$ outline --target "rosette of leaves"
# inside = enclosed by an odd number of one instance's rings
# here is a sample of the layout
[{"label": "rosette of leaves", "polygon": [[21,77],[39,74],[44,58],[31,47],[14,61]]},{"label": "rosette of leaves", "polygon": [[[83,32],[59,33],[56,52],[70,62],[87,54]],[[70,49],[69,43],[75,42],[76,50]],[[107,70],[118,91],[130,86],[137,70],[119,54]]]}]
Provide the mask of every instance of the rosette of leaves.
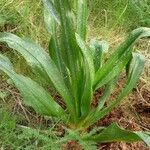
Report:
[{"label": "rosette of leaves", "polygon": [[[143,132],[135,132],[127,131],[121,128],[115,123],[111,124],[107,127],[101,128],[99,132],[92,132],[85,134],[87,128],[110,113],[132,90],[135,86],[144,68],[144,58],[140,53],[132,52],[134,43],[141,38],[148,37],[150,36],[150,29],[142,27],[131,32],[124,42],[119,45],[106,60],[106,53],[108,52],[109,46],[106,41],[100,41],[92,39],[89,45],[86,40],[87,26],[87,17],[88,13],[87,0],[79,0],[75,1],[65,0],[59,0],[55,1],[51,0],[43,0],[44,10],[44,19],[47,30],[50,36],[49,49],[49,53],[44,50],[41,46],[31,41],[22,39],[14,34],[8,33],[0,33],[0,42],[4,42],[8,44],[8,46],[19,53],[25,58],[27,62],[35,72],[35,75],[39,75],[55,88],[60,95],[66,106],[65,110],[54,100],[49,92],[36,82],[30,78],[16,73],[11,63],[7,57],[0,55],[0,69],[8,75],[12,80],[21,93],[26,104],[34,108],[36,112],[42,115],[55,117],[60,119],[61,118],[66,125],[66,127],[72,130],[78,130],[81,139],[87,141],[104,142],[121,141],[130,142],[143,140],[150,146],[150,140],[149,133]],[[109,102],[107,106],[103,105],[107,102],[116,85],[117,80],[119,76],[126,67],[127,75],[125,84],[118,96],[113,100]],[[94,93],[99,88],[105,89],[102,96],[99,101],[98,106],[94,108],[91,105]]]}]

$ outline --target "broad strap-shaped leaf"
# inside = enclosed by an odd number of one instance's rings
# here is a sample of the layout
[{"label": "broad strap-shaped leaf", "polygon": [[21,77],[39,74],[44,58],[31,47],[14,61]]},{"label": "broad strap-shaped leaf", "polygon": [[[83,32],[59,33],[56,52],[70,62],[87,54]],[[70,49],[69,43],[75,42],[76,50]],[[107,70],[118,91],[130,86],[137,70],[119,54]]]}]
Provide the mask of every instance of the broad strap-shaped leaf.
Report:
[{"label": "broad strap-shaped leaf", "polygon": [[66,79],[69,80],[67,77],[67,72],[62,59],[61,56],[61,50],[59,41],[59,37],[58,37],[59,35],[57,29],[58,31],[58,24],[52,15],[49,11],[47,6],[46,5],[45,3],[44,6],[44,20],[46,28],[51,37],[50,36],[49,49],[49,54],[52,59],[55,63],[64,77],[64,78],[67,83]]},{"label": "broad strap-shaped leaf", "polygon": [[[74,106],[75,112],[77,117],[80,117],[81,113],[80,104],[81,106],[81,99],[88,97],[82,94],[82,91],[85,87],[90,89],[91,90],[91,85],[88,87],[86,80],[90,80],[83,76],[90,73],[87,73],[88,70],[83,68],[83,57],[82,57],[80,49],[76,41],[75,34],[75,29],[74,14],[72,10],[72,1],[66,0],[59,0],[57,1],[53,1],[53,5],[57,8],[57,11],[60,17],[60,33],[59,40],[56,41],[57,35],[54,33],[52,34],[52,38],[50,42],[50,55],[55,57],[52,57],[53,61],[54,60],[53,58],[58,58],[55,54],[56,51],[61,51],[57,56],[59,55],[59,59],[61,59],[61,64],[59,68],[61,68],[60,71],[63,75],[65,82],[72,95],[72,101]],[[66,67],[62,66],[61,65],[65,64]],[[88,93],[87,90],[83,90]],[[88,98],[90,98],[89,95]],[[64,72],[65,69],[65,74]],[[90,92],[91,95],[91,91]]]},{"label": "broad strap-shaped leaf", "polygon": [[55,21],[59,24],[60,24],[60,18],[59,13],[58,13],[56,8],[55,7],[55,6],[52,1],[54,0],[42,0],[45,8],[46,8],[49,13],[50,15],[51,13],[51,15]]},{"label": "broad strap-shaped leaf", "polygon": [[49,44],[49,54],[50,56],[57,66],[59,68],[60,72],[62,72],[62,68],[61,68],[63,61],[62,63],[61,59],[62,61],[60,53],[60,49],[58,41],[55,36],[51,36],[51,38]]},{"label": "broad strap-shaped leaf", "polygon": [[90,111],[90,112],[86,118],[85,117],[82,119],[82,123],[81,124],[80,123],[81,127],[86,127],[84,126],[88,127],[88,123],[86,123],[90,121],[88,120],[93,120],[91,119],[95,117],[95,114],[98,114],[100,110],[102,110],[104,106],[106,101],[109,100],[110,94],[111,96],[112,91],[114,88],[116,84],[117,78],[116,78],[114,79],[107,84],[104,91],[102,96],[100,98],[98,102],[98,106]]},{"label": "broad strap-shaped leaf", "polygon": [[88,136],[84,138],[84,140],[93,141],[102,143],[115,142],[123,142],[121,141],[128,142],[134,142],[142,140],[149,146],[150,146],[150,136],[147,134],[143,132],[136,132],[125,130],[119,127],[116,123],[112,123],[111,125],[104,129],[98,134],[92,136]]},{"label": "broad strap-shaped leaf", "polygon": [[47,6],[45,3],[44,8],[44,20],[46,28],[48,32],[51,36],[49,44],[49,52],[50,56],[55,63],[61,72],[61,61],[60,57],[61,57],[60,53],[60,49],[59,44],[57,30],[57,23],[56,21],[50,12],[49,12],[47,7],[45,6]]},{"label": "broad strap-shaped leaf", "polygon": [[[82,88],[80,92],[82,92],[82,96],[80,102],[81,113],[81,117],[85,117],[89,112],[90,110],[90,106],[93,94],[92,84],[93,86],[90,74],[90,69],[89,71],[88,64],[86,67],[85,65],[84,72],[86,75],[84,75],[84,79],[85,77],[84,81],[82,81],[84,86]],[[85,59],[84,63],[87,64],[87,62]]]},{"label": "broad strap-shaped leaf", "polygon": [[57,104],[49,94],[47,91],[46,91],[39,85],[34,81],[29,78],[26,77],[18,74],[14,72],[13,68],[10,62],[7,58],[2,55],[0,55],[0,70],[4,71],[12,80],[17,88],[18,88],[22,95],[24,99],[25,104],[26,104],[34,108],[35,111],[43,115],[50,116],[60,117],[65,115],[65,113],[63,109]]},{"label": "broad strap-shaped leaf", "polygon": [[69,72],[67,67],[66,67],[61,55],[61,49],[59,45],[59,40],[57,38],[56,31],[51,37],[49,44],[49,54],[50,56],[57,66],[60,72],[61,76],[62,76],[67,87],[70,91],[71,94],[72,92],[70,86],[71,86],[70,79],[70,75],[69,77],[70,72]]},{"label": "broad strap-shaped leaf", "polygon": [[6,69],[7,68],[10,72],[14,72],[14,70],[13,66],[8,58],[4,56],[1,54],[0,55],[0,63],[1,69],[4,65]]},{"label": "broad strap-shaped leaf", "polygon": [[121,56],[125,54],[124,53],[131,50],[132,49],[130,49],[137,40],[144,37],[149,37],[150,35],[150,29],[148,28],[143,27],[136,29],[133,31],[131,33],[127,38],[119,47],[110,57],[103,67],[98,70],[96,74],[94,85],[94,89],[97,89],[98,87],[99,82],[101,82],[101,81],[112,69],[120,60],[121,62]]},{"label": "broad strap-shaped leaf", "polygon": [[47,5],[43,0],[44,6],[44,20],[46,28],[48,32],[51,36],[50,42],[49,45],[49,53],[54,62],[56,63],[59,68],[60,66],[60,61],[59,57],[61,56],[59,56],[60,50],[58,44],[57,30],[57,23],[52,14],[53,13],[50,13],[48,9]]},{"label": "broad strap-shaped leaf", "polygon": [[88,8],[87,7],[87,0],[78,0],[77,15],[77,32],[84,41],[86,40],[87,21]]},{"label": "broad strap-shaped leaf", "polygon": [[107,75],[106,73],[106,76],[102,78],[100,82],[97,84],[97,88],[101,87],[106,84],[121,73],[121,72],[126,66],[130,60],[131,60],[132,56],[131,50],[129,51],[122,56],[120,60],[108,73]]},{"label": "broad strap-shaped leaf", "polygon": [[[76,74],[76,70],[77,66],[75,66],[75,64],[78,60],[77,61],[78,57],[77,56],[79,52],[78,53],[77,45],[75,39],[75,31],[73,19],[73,12],[71,11],[71,7],[69,1],[67,0],[57,0],[59,1],[55,2],[58,8],[60,14],[61,24],[61,32],[60,36],[61,44],[61,48],[63,60],[69,69],[71,74],[71,76],[75,76]],[[73,74],[74,72],[74,75]]]},{"label": "broad strap-shaped leaf", "polygon": [[52,15],[51,15],[47,9],[46,5],[44,5],[44,20],[46,28],[48,32],[48,33],[52,35],[55,30],[57,22],[56,21]]},{"label": "broad strap-shaped leaf", "polygon": [[87,48],[84,42],[81,37],[77,34],[76,35],[76,39],[79,46],[81,50],[82,55],[83,55],[84,60],[85,76],[84,74],[85,80],[85,82],[83,90],[83,95],[81,101],[81,108],[83,116],[88,114],[87,113],[89,112],[92,96],[93,92],[92,88],[94,77],[94,66],[92,54],[90,49]]},{"label": "broad strap-shaped leaf", "polygon": [[42,73],[42,75],[48,77],[51,81],[56,89],[62,97],[66,104],[68,109],[72,115],[73,117],[74,115],[74,108],[75,110],[72,100],[72,96],[71,96],[69,91],[65,84],[62,76],[57,67],[50,57],[49,56],[40,46],[36,44],[22,39],[12,34],[8,33],[1,33],[0,36],[0,40],[1,42],[5,42],[10,46],[8,47],[12,48],[21,54],[27,61],[29,65],[34,66],[34,68],[38,67],[38,68]]},{"label": "broad strap-shaped leaf", "polygon": [[96,110],[91,114],[85,118],[84,124],[86,125],[86,124],[90,125],[94,123],[100,119],[101,119],[109,113],[111,112],[114,107],[118,106],[125,96],[127,96],[132,90],[135,86],[144,68],[145,61],[144,56],[136,53],[135,54],[134,52],[133,57],[130,70],[130,75],[128,77],[125,87],[116,99],[117,100],[115,100],[108,105],[108,106],[104,108],[100,111],[96,111]]},{"label": "broad strap-shaped leaf", "polygon": [[70,1],[68,0],[59,0],[54,2],[57,8],[60,15],[60,23],[61,21],[60,28],[60,40],[61,54],[62,60],[64,63],[67,69],[68,75],[67,77],[70,82],[69,88],[71,92],[72,91],[73,98],[72,100],[74,103],[74,107],[76,110],[76,116],[80,116],[80,106],[79,108],[80,102],[80,98],[81,96],[79,92],[78,94],[79,89],[83,86],[80,84],[80,82],[83,78],[84,81],[83,74],[82,59],[80,49],[76,42],[75,33],[75,29],[74,14],[71,8]]},{"label": "broad strap-shaped leaf", "polygon": [[104,62],[104,54],[106,54],[108,52],[109,46],[108,42],[104,41],[99,41],[95,39],[92,39],[90,43],[90,47],[93,52],[93,56],[94,62],[95,72],[97,72],[97,70],[101,68]]},{"label": "broad strap-shaped leaf", "polygon": [[110,96],[112,91],[116,84],[115,83],[116,80],[111,80],[106,86],[105,90],[102,96],[99,100],[98,107],[97,105],[96,111],[100,111],[104,106],[105,102],[107,101]]},{"label": "broad strap-shaped leaf", "polygon": [[88,48],[87,47],[85,43],[82,39],[77,33],[76,36],[77,43],[79,46],[82,54],[84,58],[87,62],[88,67],[89,67],[91,79],[93,83],[93,81],[95,73],[94,68],[94,64],[92,55],[92,51]]},{"label": "broad strap-shaped leaf", "polygon": [[[9,33],[0,33],[0,42],[4,42],[8,44],[9,47],[13,49],[18,51],[26,60],[28,64],[32,67],[33,71],[34,71],[40,75],[41,77],[45,78],[45,79],[48,83],[50,79],[49,78],[42,65],[40,61],[40,59],[42,59],[47,55],[42,48],[38,45],[28,40],[24,40],[13,34]],[[39,59],[37,58],[42,57]]]},{"label": "broad strap-shaped leaf", "polygon": [[129,78],[128,76],[127,82],[125,87],[120,94],[117,99],[113,102],[107,107],[102,110],[99,114],[100,114],[99,117],[100,118],[102,118],[107,114],[122,101],[124,97],[128,95],[135,86],[140,76],[143,71],[145,62],[144,56],[136,53],[133,53],[133,58],[131,64],[130,71],[131,69],[130,73]]},{"label": "broad strap-shaped leaf", "polygon": [[131,58],[127,64],[126,67],[126,76],[130,75],[129,74],[129,71],[132,58]]},{"label": "broad strap-shaped leaf", "polygon": [[150,132],[142,133],[144,132],[134,132],[150,147]]}]

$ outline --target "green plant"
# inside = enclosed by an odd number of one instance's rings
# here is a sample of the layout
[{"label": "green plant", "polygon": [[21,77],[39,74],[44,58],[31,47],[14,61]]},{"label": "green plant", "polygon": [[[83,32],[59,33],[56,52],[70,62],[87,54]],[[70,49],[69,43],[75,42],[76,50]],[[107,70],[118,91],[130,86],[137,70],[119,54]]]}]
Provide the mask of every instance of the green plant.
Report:
[{"label": "green plant", "polygon": [[[122,101],[124,97],[128,95],[135,86],[141,74],[144,67],[144,57],[140,54],[136,53],[132,53],[133,45],[138,39],[150,36],[150,28],[139,28],[131,32],[125,41],[107,58],[106,55],[108,48],[108,43],[104,41],[91,40],[90,47],[86,43],[86,29],[88,9],[86,0],[77,0],[79,1],[71,0],[60,0],[56,1],[48,0],[43,0],[44,8],[44,18],[48,32],[51,35],[49,45],[49,54],[38,45],[26,39],[22,39],[10,33],[0,33],[0,41],[7,43],[9,47],[15,50],[23,56],[34,71],[35,75],[39,75],[50,84],[52,84],[60,95],[66,106],[66,110],[63,109],[52,97],[46,90],[37,83],[31,79],[15,72],[12,65],[7,57],[0,55],[0,69],[6,73],[13,81],[15,85],[20,91],[26,104],[34,108],[39,114],[46,116],[52,116],[63,120],[67,127],[78,132],[82,140],[89,141],[103,142],[122,141],[129,142],[143,140],[150,146],[150,140],[149,133],[127,131],[118,127],[118,125],[114,123],[105,128],[100,128],[98,135],[96,130],[86,134],[86,128],[105,116]],[[109,97],[116,85],[117,79],[124,68],[127,68],[127,80],[124,87],[116,99],[109,102],[107,106],[104,105],[106,101],[108,102]],[[92,108],[91,104],[93,95],[96,90],[103,87],[105,90],[103,95],[100,99],[97,108]],[[77,7],[77,11],[75,11],[75,7]]]}]

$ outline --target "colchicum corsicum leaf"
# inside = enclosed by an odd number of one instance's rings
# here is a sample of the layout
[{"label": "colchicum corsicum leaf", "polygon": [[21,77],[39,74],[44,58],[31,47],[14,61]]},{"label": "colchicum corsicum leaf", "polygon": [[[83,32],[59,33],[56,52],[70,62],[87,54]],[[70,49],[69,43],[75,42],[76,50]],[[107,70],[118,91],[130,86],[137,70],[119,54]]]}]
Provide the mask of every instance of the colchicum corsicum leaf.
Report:
[{"label": "colchicum corsicum leaf", "polygon": [[[141,38],[150,37],[150,29],[143,27],[136,29],[130,33],[126,39],[106,60],[105,57],[109,47],[108,43],[105,41],[99,41],[95,39],[91,40],[89,47],[86,41],[88,8],[87,0],[79,0],[75,1],[65,0],[43,0],[44,10],[44,19],[47,31],[50,35],[49,50],[49,54],[40,46],[30,41],[25,40],[11,33],[0,33],[0,42],[7,43],[9,47],[21,54],[25,58],[27,62],[35,72],[47,81],[47,83],[52,84],[60,95],[66,106],[66,111],[55,101],[47,90],[31,79],[15,72],[11,63],[7,57],[0,55],[0,70],[6,73],[12,80],[21,93],[26,104],[34,108],[39,114],[46,116],[52,116],[58,118],[62,118],[65,123],[71,130],[84,130],[88,127],[104,117],[124,99],[132,90],[135,86],[143,70],[145,61],[143,56],[135,52],[132,52],[134,43]],[[117,124],[114,123],[109,126],[100,130],[99,134],[92,134],[88,133],[81,138],[86,141],[104,142],[121,141],[130,142],[142,140],[150,146],[150,138],[148,133],[127,131],[119,127]],[[105,102],[109,100],[109,97],[115,87],[118,77],[126,67],[128,65],[128,71],[127,80],[123,88],[118,97],[109,103],[109,105],[105,106]],[[105,88],[103,95],[100,99],[97,107],[95,108],[91,107],[94,92],[101,87]]]}]

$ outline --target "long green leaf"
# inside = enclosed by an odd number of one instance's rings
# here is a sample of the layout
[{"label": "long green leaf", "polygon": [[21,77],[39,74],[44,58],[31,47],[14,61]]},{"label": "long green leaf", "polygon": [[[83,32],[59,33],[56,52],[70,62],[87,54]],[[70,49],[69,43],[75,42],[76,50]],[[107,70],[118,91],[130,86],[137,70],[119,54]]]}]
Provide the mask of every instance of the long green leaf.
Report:
[{"label": "long green leaf", "polygon": [[47,75],[53,84],[54,86],[63,98],[66,104],[68,109],[72,115],[73,117],[74,115],[74,109],[75,109],[73,104],[72,97],[70,94],[70,93],[64,82],[63,78],[60,73],[58,69],[55,64],[45,51],[39,46],[33,43],[22,39],[12,34],[8,33],[1,33],[0,36],[0,41],[2,42],[6,42],[9,46],[11,48],[18,51],[27,61],[29,64],[29,65],[37,67],[43,71],[43,75]]},{"label": "long green leaf", "polygon": [[39,113],[43,115],[60,117],[65,115],[65,113],[64,111],[53,99],[43,88],[34,81],[29,78],[25,77],[14,72],[13,68],[10,62],[7,58],[2,55],[0,55],[0,70],[4,71],[13,81],[16,87],[18,88],[22,95],[24,99],[24,101],[27,105],[31,106]]},{"label": "long green leaf", "polygon": [[84,116],[88,114],[86,113],[89,113],[91,101],[93,92],[92,88],[94,77],[94,65],[91,51],[90,50],[89,48],[88,50],[84,42],[81,37],[77,34],[76,35],[77,42],[81,50],[81,52],[83,56],[85,61],[84,62],[84,66],[86,70],[85,75],[84,77],[86,78],[85,83],[85,85],[83,89],[83,95],[81,101],[81,108],[83,115]]},{"label": "long green leaf", "polygon": [[18,51],[18,52],[22,54],[22,55],[26,60],[28,63],[33,69],[34,72],[35,70],[37,74],[38,73],[44,78],[48,81],[47,82],[50,80],[48,76],[38,58],[40,55],[41,57],[40,59],[44,58],[47,55],[41,47],[36,44],[31,42],[31,41],[24,40],[13,34],[9,33],[0,33],[0,42],[6,42],[10,48],[11,48]]},{"label": "long green leaf", "polygon": [[51,13],[50,13],[46,4],[44,4],[44,20],[46,28],[48,32],[51,36],[51,38],[49,44],[49,53],[52,59],[58,67],[60,69],[61,67],[60,62],[61,64],[60,59],[60,50],[58,42],[57,28],[57,24],[54,18]]},{"label": "long green leaf", "polygon": [[86,40],[86,32],[87,26],[86,28],[87,24],[87,15],[88,11],[87,6],[87,0],[78,0],[77,16],[77,32],[84,41]]},{"label": "long green leaf", "polygon": [[[105,90],[102,96],[99,101],[98,106],[97,105],[96,111],[100,111],[104,106],[105,102],[107,101],[111,94],[112,90],[115,86],[114,80],[111,80],[106,86]],[[115,81],[116,81],[116,80],[115,79]]]},{"label": "long green leaf", "polygon": [[[55,30],[56,26],[56,22],[54,18],[52,16],[47,9],[47,7],[44,7],[44,20],[46,28],[48,32],[48,33],[52,35]],[[44,6],[45,6],[45,5],[44,4]]]},{"label": "long green leaf", "polygon": [[102,118],[107,114],[115,107],[121,102],[121,99],[122,101],[124,97],[128,95],[135,86],[144,68],[145,61],[144,56],[140,55],[141,54],[134,53],[133,55],[133,59],[132,61],[130,70],[132,70],[129,77],[128,78],[125,88],[123,89],[121,93],[115,101],[111,103],[108,107],[104,108],[100,113],[99,111],[100,116],[99,114],[99,118]]},{"label": "long green leaf", "polygon": [[76,110],[76,116],[80,116],[80,93],[78,93],[79,89],[83,86],[81,84],[80,86],[80,81],[85,78],[83,78],[82,57],[81,58],[80,50],[76,42],[75,36],[74,15],[72,10],[71,9],[70,1],[68,0],[57,0],[59,1],[55,2],[55,6],[56,4],[60,15],[61,27],[60,25],[61,31],[60,29],[61,56],[64,63],[68,70],[68,76],[70,83],[70,88],[69,86],[70,91],[72,91],[74,106],[74,107]]},{"label": "long green leaf", "polygon": [[72,92],[70,86],[71,86],[69,72],[67,67],[66,67],[61,55],[61,49],[59,45],[59,42],[57,38],[56,33],[54,33],[51,37],[49,44],[49,53],[53,61],[54,61],[58,68],[60,72],[63,77],[64,81],[66,85],[70,91],[71,94]]},{"label": "long green leaf", "polygon": [[141,132],[134,132],[126,130],[123,129],[119,127],[116,123],[112,123],[111,125],[106,128],[101,132],[97,135],[90,136],[85,138],[84,140],[93,141],[102,143],[115,142],[123,142],[121,141],[128,142],[134,142],[142,140],[149,146],[150,146],[150,136],[148,134]]},{"label": "long green leaf", "polygon": [[97,84],[97,88],[101,87],[110,81],[115,77],[119,75],[121,72],[126,66],[131,59],[132,57],[131,51],[128,51],[126,54],[121,57],[119,62],[110,70],[106,76],[102,78],[100,82]]},{"label": "long green leaf", "polygon": [[150,147],[150,132],[148,133],[138,132],[134,132]]},{"label": "long green leaf", "polygon": [[49,53],[52,59],[55,63],[61,72],[62,71],[61,64],[62,66],[61,62],[62,64],[60,54],[60,49],[58,44],[58,40],[53,36],[52,35],[49,43]]},{"label": "long green leaf", "polygon": [[94,111],[92,115],[91,114],[85,118],[84,124],[86,125],[87,124],[92,124],[98,120],[101,119],[109,113],[111,112],[114,107],[118,106],[118,105],[123,99],[123,98],[129,94],[135,86],[144,68],[145,61],[144,56],[136,53],[133,54],[133,59],[132,61],[130,71],[131,69],[130,74],[127,80],[126,85],[125,87],[117,98],[117,99],[110,103],[107,107],[102,109],[103,110],[96,112],[98,111]]},{"label": "long green leaf", "polygon": [[97,71],[94,84],[94,89],[97,89],[98,87],[99,82],[101,82],[101,81],[111,70],[116,63],[117,65],[117,62],[121,61],[121,56],[125,54],[124,53],[131,50],[132,49],[130,49],[137,40],[144,37],[149,37],[150,35],[150,29],[148,28],[142,27],[137,29],[136,29],[133,31],[131,33],[125,41],[126,42],[123,42],[120,46],[110,57],[104,66]]},{"label": "long green leaf", "polygon": [[90,43],[90,47],[93,52],[93,56],[95,69],[95,72],[97,72],[97,70],[101,68],[104,62],[104,54],[105,54],[107,53],[109,48],[109,44],[105,41],[100,41],[93,39],[92,39]]},{"label": "long green leaf", "polygon": [[60,24],[60,18],[59,14],[56,9],[52,1],[53,0],[42,0],[45,8],[46,8],[49,13],[50,15],[51,13],[51,15],[55,21],[59,24]]},{"label": "long green leaf", "polygon": [[92,55],[92,51],[91,50],[87,48],[85,43],[82,39],[77,33],[76,35],[76,39],[79,46],[82,54],[84,58],[87,62],[87,64],[89,68],[90,72],[91,79],[92,83],[94,78],[95,73],[94,68],[94,64]]},{"label": "long green leaf", "polygon": [[60,45],[58,36],[59,36],[58,32],[57,29],[58,31],[58,26],[54,18],[51,13],[46,9],[49,9],[45,6],[47,5],[44,5],[44,20],[46,28],[48,32],[51,36],[49,44],[49,52],[50,56],[57,66],[62,74],[63,74],[65,80],[66,82],[66,78],[68,81],[68,79],[67,76],[68,78],[67,72],[61,57],[61,49],[59,45]]}]

